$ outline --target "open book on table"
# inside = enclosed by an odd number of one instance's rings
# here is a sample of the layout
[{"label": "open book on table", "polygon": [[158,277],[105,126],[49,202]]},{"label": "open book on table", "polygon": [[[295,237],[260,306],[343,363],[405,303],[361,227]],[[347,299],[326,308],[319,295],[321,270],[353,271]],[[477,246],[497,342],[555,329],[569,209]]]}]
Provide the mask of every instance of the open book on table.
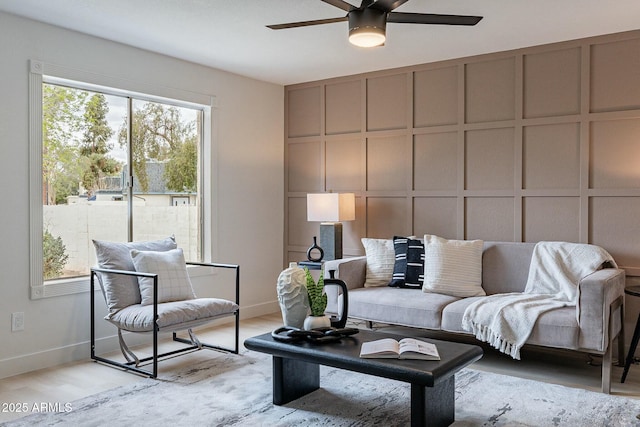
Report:
[{"label": "open book on table", "polygon": [[441,360],[437,348],[434,344],[417,339],[411,338],[405,338],[398,341],[391,338],[386,338],[362,343],[360,354],[360,358],[390,358],[409,359],[432,360]]}]

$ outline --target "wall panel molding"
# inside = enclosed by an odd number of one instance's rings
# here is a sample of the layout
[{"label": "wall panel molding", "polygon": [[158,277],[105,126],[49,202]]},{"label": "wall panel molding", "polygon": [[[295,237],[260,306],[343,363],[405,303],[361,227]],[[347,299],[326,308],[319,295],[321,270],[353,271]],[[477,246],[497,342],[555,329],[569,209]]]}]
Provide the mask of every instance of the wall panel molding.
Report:
[{"label": "wall panel molding", "polygon": [[[640,207],[640,86],[637,76],[640,59],[636,54],[640,45],[640,30],[565,42],[299,84],[285,87],[286,128],[295,132],[285,137],[286,147],[301,143],[318,144],[320,153],[286,149],[285,200],[287,216],[303,219],[307,213],[291,211],[304,208],[298,199],[306,193],[300,182],[319,182],[318,191],[336,190],[355,192],[358,200],[357,219],[346,227],[344,254],[349,257],[364,254],[359,238],[432,233],[449,238],[475,238],[520,241],[564,240],[598,244],[610,251],[630,275],[640,273],[640,230],[637,219]],[[285,232],[305,234],[294,238],[285,235],[285,242],[311,242],[318,224],[291,224],[285,217]],[[297,261],[303,248],[298,244],[285,247],[287,261]],[[294,184],[291,176],[302,176]]]}]

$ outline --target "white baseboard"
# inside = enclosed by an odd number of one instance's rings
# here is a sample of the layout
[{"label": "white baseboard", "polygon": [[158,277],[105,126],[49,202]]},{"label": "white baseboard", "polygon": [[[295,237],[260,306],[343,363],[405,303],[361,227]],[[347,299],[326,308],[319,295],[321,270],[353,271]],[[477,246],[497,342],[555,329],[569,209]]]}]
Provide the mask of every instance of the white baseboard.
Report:
[{"label": "white baseboard", "polygon": [[[6,359],[0,360],[0,379],[17,375],[37,370],[74,362],[90,360],[90,344],[89,339],[62,347],[52,348],[29,354],[24,354]],[[271,314],[279,311],[278,301],[274,301],[240,308],[240,319],[246,319]],[[119,350],[117,335],[106,337],[98,338],[95,343],[99,353]],[[145,344],[145,334],[135,338],[136,333],[131,335],[127,341],[129,345]],[[234,321],[232,317],[219,320],[217,324],[221,324]]]},{"label": "white baseboard", "polygon": [[0,363],[0,379],[33,371],[60,365],[75,361],[90,359],[90,345],[88,341],[65,346],[41,351],[29,354],[25,354],[1,360]]},{"label": "white baseboard", "polygon": [[276,312],[280,312],[280,307],[278,301],[270,301],[272,302],[263,303],[251,306],[246,307],[242,306],[240,310],[240,318],[245,319],[262,316],[275,313]]}]

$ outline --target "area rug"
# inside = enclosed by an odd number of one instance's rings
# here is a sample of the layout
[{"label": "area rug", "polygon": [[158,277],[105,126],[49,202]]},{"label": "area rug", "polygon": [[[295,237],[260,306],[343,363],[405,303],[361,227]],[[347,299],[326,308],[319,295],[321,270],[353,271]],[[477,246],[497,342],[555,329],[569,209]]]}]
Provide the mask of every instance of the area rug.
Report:
[{"label": "area rug", "polygon": [[[73,402],[46,413],[38,413],[4,424],[11,427],[26,426],[251,426],[403,426],[410,424],[410,385],[403,383],[321,366],[321,389],[283,406],[272,405],[271,362],[270,356],[248,351],[240,355],[230,355],[211,352],[212,358],[173,375],[168,374],[157,380],[147,379]],[[456,374],[456,426],[640,426],[640,401],[475,370],[467,368]]]}]

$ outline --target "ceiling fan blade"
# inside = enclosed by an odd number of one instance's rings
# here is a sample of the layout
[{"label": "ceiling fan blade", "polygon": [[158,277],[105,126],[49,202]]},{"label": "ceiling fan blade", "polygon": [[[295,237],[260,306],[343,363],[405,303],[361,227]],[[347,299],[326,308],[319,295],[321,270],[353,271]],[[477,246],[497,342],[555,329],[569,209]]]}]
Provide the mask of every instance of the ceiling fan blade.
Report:
[{"label": "ceiling fan blade", "polygon": [[343,0],[320,0],[326,3],[341,9],[348,12],[354,9],[356,9],[356,7],[347,2]]},{"label": "ceiling fan blade", "polygon": [[409,0],[378,0],[373,3],[369,7],[373,8],[387,12],[390,12],[408,1]]},{"label": "ceiling fan blade", "polygon": [[387,22],[398,23],[434,24],[449,25],[466,25],[470,26],[475,25],[484,17],[478,16],[450,15],[434,14],[409,13],[392,12],[388,14]]},{"label": "ceiling fan blade", "polygon": [[275,30],[285,29],[292,28],[310,26],[340,22],[349,20],[346,16],[345,17],[333,18],[316,20],[295,22],[291,23],[280,24],[272,25],[267,25],[268,28]]}]

